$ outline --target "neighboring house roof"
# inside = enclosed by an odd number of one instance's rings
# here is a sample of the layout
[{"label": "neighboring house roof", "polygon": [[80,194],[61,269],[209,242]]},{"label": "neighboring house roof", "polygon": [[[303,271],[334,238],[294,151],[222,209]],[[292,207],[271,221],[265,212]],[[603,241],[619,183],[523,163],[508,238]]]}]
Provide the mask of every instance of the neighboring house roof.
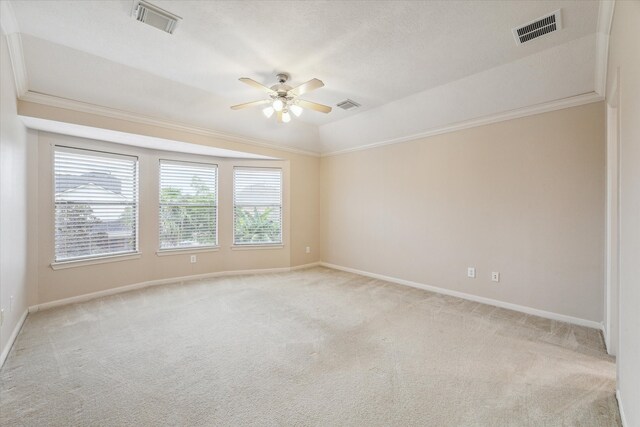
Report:
[{"label": "neighboring house roof", "polygon": [[57,200],[64,201],[86,202],[88,204],[99,199],[102,202],[111,202],[116,203],[125,202],[127,199],[122,195],[100,186],[93,183],[86,184],[71,188],[57,194],[56,195]]},{"label": "neighboring house roof", "polygon": [[81,175],[57,174],[55,178],[56,193],[61,193],[80,186],[90,184],[94,184],[117,194],[121,194],[122,186],[120,179],[108,173],[100,172],[89,172]]},{"label": "neighboring house roof", "polygon": [[132,229],[124,224],[120,216],[125,210],[127,205],[123,204],[129,201],[126,197],[92,183],[91,183],[72,188],[55,195],[58,202],[74,202],[90,206],[93,215],[101,221],[100,224],[94,224],[94,230],[106,232],[110,234]]}]

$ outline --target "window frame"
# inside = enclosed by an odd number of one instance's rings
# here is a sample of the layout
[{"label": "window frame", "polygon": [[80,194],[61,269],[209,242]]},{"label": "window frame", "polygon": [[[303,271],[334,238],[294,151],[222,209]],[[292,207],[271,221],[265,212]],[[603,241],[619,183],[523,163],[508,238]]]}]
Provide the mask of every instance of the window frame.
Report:
[{"label": "window frame", "polygon": [[[127,154],[91,148],[60,144],[51,144],[51,172],[52,204],[53,260],[50,265],[52,269],[57,270],[71,267],[105,263],[140,258],[141,254],[140,249],[140,224],[139,220],[140,214],[140,157],[136,154]],[[112,252],[83,256],[60,259],[57,258],[57,253],[56,234],[57,230],[56,217],[57,208],[56,185],[56,151],[76,152],[87,153],[84,155],[92,155],[96,157],[115,158],[134,160],[134,199],[135,213],[133,226],[134,230],[134,248],[129,251]]]},{"label": "window frame", "polygon": [[[238,165],[234,165],[232,169],[232,193],[231,198],[232,220],[232,250],[255,249],[279,249],[284,247],[284,242],[285,238],[284,233],[285,223],[284,194],[284,190],[285,172],[283,167],[279,166],[260,166]],[[236,241],[236,200],[235,196],[236,192],[236,170],[277,170],[280,174],[280,192],[279,196],[280,220],[279,242],[254,242],[240,243]]]},{"label": "window frame", "polygon": [[[158,194],[157,213],[158,226],[157,228],[158,246],[156,254],[160,256],[183,252],[205,252],[218,250],[219,246],[219,186],[219,173],[220,167],[218,163],[214,163],[202,161],[184,160],[178,160],[170,158],[159,158],[157,163],[158,167],[157,196]],[[162,190],[162,162],[173,164],[188,164],[203,165],[212,167],[215,172],[214,206],[215,220],[215,243],[207,245],[196,245],[167,248],[162,248],[161,231],[162,224],[161,219],[162,203],[160,199],[160,194]],[[197,206],[206,207],[206,205],[190,205]]]}]

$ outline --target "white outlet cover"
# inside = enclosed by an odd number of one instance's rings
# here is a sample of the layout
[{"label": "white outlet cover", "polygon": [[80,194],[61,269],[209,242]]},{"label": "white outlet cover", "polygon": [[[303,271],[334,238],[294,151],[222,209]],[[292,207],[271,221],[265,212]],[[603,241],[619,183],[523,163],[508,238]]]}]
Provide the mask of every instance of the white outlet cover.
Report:
[{"label": "white outlet cover", "polygon": [[499,282],[500,280],[500,273],[498,272],[492,272],[491,279],[491,280],[495,282]]},{"label": "white outlet cover", "polygon": [[467,277],[471,278],[475,278],[476,276],[476,272],[474,267],[469,267],[467,273]]}]

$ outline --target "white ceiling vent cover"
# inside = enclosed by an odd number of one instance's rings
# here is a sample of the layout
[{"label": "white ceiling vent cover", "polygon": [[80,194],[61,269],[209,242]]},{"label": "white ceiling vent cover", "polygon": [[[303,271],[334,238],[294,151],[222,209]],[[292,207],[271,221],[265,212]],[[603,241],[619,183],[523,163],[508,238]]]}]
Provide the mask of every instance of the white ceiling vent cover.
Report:
[{"label": "white ceiling vent cover", "polygon": [[182,18],[163,9],[149,3],[143,0],[134,3],[133,15],[137,20],[171,34],[173,33],[177,25],[178,21],[182,19]]},{"label": "white ceiling vent cover", "polygon": [[519,45],[552,32],[562,29],[561,9],[556,10],[556,11],[521,26],[512,29],[513,34],[517,45]]},{"label": "white ceiling vent cover", "polygon": [[356,102],[349,99],[346,100],[341,102],[337,104],[337,107],[341,108],[344,110],[351,110],[360,107],[360,104],[356,103]]}]

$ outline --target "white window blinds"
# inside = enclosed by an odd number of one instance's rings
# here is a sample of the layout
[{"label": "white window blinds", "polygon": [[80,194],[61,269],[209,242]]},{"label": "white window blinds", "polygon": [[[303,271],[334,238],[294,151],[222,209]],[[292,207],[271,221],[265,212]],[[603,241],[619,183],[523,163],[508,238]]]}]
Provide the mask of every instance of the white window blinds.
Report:
[{"label": "white window blinds", "polygon": [[55,261],[62,261],[136,252],[137,248],[138,195],[138,157],[120,155],[63,147],[54,147],[55,222]]},{"label": "white window blinds", "polygon": [[247,244],[282,244],[282,170],[275,168],[255,168],[235,167],[234,172],[234,243],[238,245]]},{"label": "white window blinds", "polygon": [[165,250],[209,246],[215,246],[217,242],[217,166],[212,164],[180,162],[160,160],[160,249]]}]

